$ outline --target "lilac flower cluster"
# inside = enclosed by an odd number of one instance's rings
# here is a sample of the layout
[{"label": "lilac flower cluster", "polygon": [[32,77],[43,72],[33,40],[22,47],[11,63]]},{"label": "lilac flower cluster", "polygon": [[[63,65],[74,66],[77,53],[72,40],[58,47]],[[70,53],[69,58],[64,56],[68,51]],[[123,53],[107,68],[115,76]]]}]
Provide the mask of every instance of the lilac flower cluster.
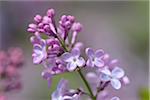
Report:
[{"label": "lilac flower cluster", "polygon": [[6,92],[10,92],[16,90],[20,90],[22,88],[22,84],[20,78],[20,72],[19,74],[20,68],[22,68],[24,61],[23,52],[20,48],[16,47],[17,48],[11,48],[7,51],[9,52],[1,51],[0,52],[0,80],[1,78],[0,87],[1,87],[0,94],[0,100],[7,100],[3,98],[7,98],[4,96]]},{"label": "lilac flower cluster", "polygon": [[[128,84],[129,80],[124,71],[122,68],[118,67],[116,59],[111,59],[109,55],[101,49],[95,51],[91,48],[86,48],[84,53],[88,56],[85,58],[81,55],[81,51],[83,47],[83,43],[81,42],[77,42],[76,40],[77,36],[82,29],[82,25],[78,22],[76,22],[75,17],[70,15],[63,15],[60,19],[57,28],[55,21],[55,13],[54,9],[49,9],[46,14],[45,16],[37,15],[34,18],[34,23],[29,24],[27,31],[33,34],[33,36],[31,36],[30,40],[33,45],[33,53],[32,55],[34,64],[42,64],[43,66],[43,70],[42,74],[41,74],[44,79],[48,80],[49,85],[50,87],[53,76],[64,73],[76,71],[81,77],[87,88],[88,92],[84,91],[84,90],[79,88],[75,89],[69,89],[68,86],[68,81],[64,79],[61,79],[57,87],[56,92],[55,90],[51,96],[51,100],[81,100],[81,97],[84,95],[88,96],[90,100],[111,100],[105,96],[101,96],[103,91],[105,91],[106,87],[110,84],[113,88],[117,90],[120,89],[123,84]],[[82,70],[87,69],[91,69],[96,70],[92,72],[88,72],[85,77],[82,72]],[[110,99],[113,100],[119,100],[119,98],[118,97],[114,97]]]}]

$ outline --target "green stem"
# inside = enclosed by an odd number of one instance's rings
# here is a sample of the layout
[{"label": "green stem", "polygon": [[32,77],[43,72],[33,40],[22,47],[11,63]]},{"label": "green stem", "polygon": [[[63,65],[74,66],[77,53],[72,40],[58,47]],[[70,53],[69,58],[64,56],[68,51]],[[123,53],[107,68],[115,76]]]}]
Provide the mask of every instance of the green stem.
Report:
[{"label": "green stem", "polygon": [[95,100],[96,100],[96,97],[94,96],[90,86],[83,74],[79,68],[78,72],[80,76],[85,84],[90,94],[92,99]]},{"label": "green stem", "polygon": [[[92,99],[95,100],[96,100],[96,95],[95,97],[90,86],[83,74],[79,68],[78,72],[83,81],[87,88],[89,92]],[[57,37],[60,42],[62,46],[65,50],[67,53],[69,50],[65,44],[65,43],[61,37],[57,35]]]}]

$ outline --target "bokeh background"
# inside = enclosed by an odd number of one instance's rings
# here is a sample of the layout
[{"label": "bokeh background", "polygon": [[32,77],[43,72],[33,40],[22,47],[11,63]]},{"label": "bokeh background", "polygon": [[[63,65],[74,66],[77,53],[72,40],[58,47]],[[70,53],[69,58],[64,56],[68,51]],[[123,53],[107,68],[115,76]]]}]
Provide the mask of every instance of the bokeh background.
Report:
[{"label": "bokeh background", "polygon": [[32,46],[29,40],[30,34],[26,31],[28,24],[32,22],[34,15],[39,14],[44,15],[48,8],[54,8],[56,12],[56,20],[58,21],[59,17],[64,14],[69,14],[75,16],[78,21],[82,23],[84,27],[82,32],[78,35],[78,40],[84,42],[86,47],[91,47],[95,49],[102,48],[115,58],[119,59],[121,67],[124,68],[131,81],[130,85],[123,87],[121,90],[117,91],[110,90],[114,95],[118,96],[123,100],[148,100],[148,75],[149,73],[148,58],[149,22],[148,1],[94,1],[87,1],[89,2],[81,1],[76,2],[74,1],[46,1],[44,2],[35,0],[35,1],[0,1],[0,48],[5,50],[10,47],[14,46],[18,46],[22,47],[25,53],[26,61],[25,67],[22,71],[22,79],[24,87],[22,91],[15,93],[7,94],[9,99],[10,100],[50,100],[50,94],[55,88],[60,77],[63,77],[70,80],[71,84],[71,87],[75,87],[82,83],[79,77],[76,73],[70,74],[59,75],[54,78],[52,87],[50,90],[47,86],[47,81],[41,78],[42,66],[33,65],[31,56],[32,52]]}]

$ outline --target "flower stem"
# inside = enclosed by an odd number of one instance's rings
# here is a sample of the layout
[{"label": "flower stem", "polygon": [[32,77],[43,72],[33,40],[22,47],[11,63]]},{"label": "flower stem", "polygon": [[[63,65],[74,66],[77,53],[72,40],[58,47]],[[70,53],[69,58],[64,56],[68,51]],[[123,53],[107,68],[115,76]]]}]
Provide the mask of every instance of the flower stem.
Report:
[{"label": "flower stem", "polygon": [[80,76],[85,84],[89,92],[92,99],[95,100],[96,100],[96,97],[94,96],[90,86],[83,74],[79,68],[78,72]]},{"label": "flower stem", "polygon": [[[81,78],[85,84],[90,94],[90,96],[92,100],[96,100],[96,95],[95,97],[90,86],[86,79],[81,71],[81,69],[80,69],[78,70],[77,70]],[[65,51],[68,52],[70,50],[68,48],[65,44],[65,43],[62,38],[58,35],[57,36],[57,37]]]}]

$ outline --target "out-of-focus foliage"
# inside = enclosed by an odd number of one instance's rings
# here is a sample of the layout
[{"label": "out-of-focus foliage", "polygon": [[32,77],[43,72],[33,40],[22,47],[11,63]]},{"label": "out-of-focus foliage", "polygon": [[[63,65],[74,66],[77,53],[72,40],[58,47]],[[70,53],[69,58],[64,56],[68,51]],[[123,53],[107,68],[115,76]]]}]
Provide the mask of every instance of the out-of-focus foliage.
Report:
[{"label": "out-of-focus foliage", "polygon": [[139,90],[139,92],[140,100],[149,100],[149,97],[150,93],[149,89],[143,88]]}]

